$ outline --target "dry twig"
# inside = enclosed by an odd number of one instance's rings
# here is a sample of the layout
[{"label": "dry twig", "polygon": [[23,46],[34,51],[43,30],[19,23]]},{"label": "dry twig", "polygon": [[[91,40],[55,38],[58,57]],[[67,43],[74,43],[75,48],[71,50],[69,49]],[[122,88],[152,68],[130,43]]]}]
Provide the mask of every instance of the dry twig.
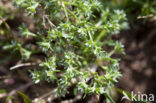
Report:
[{"label": "dry twig", "polygon": [[38,63],[22,63],[24,64],[19,64],[14,66],[9,69],[12,70],[22,67],[27,66],[34,66],[40,64]]}]

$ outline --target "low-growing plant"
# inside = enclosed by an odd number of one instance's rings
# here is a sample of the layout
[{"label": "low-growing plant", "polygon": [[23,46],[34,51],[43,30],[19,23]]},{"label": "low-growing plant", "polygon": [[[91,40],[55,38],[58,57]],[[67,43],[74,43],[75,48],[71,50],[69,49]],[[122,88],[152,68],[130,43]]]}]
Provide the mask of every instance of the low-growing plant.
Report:
[{"label": "low-growing plant", "polygon": [[[28,61],[35,52],[41,52],[45,54],[45,61],[44,61],[38,65],[43,69],[38,68],[31,71],[31,76],[36,84],[42,81],[54,82],[57,83],[57,88],[56,95],[63,96],[70,92],[67,90],[71,87],[74,87],[73,92],[75,95],[79,93],[88,94],[105,95],[112,103],[113,101],[109,95],[109,92],[114,85],[121,76],[119,69],[119,63],[120,59],[112,56],[119,53],[124,53],[123,45],[118,41],[112,39],[112,35],[114,35],[120,32],[120,30],[128,27],[126,20],[126,16],[125,12],[121,9],[117,9],[112,5],[116,0],[112,1],[92,0],[14,0],[16,6],[25,10],[26,13],[33,18],[33,21],[35,25],[35,32],[31,32],[26,25],[22,25],[19,29],[21,37],[28,39],[32,38],[35,43],[35,48],[41,48],[39,49],[34,49],[34,44],[28,44],[22,43],[17,40],[13,40],[10,44],[3,46],[3,49],[9,49],[13,51],[19,51],[23,60]],[[122,5],[126,5],[121,8],[126,7],[128,0]],[[144,12],[144,9],[141,10]]]},{"label": "low-growing plant", "polygon": [[[115,34],[119,32],[121,28],[124,28],[124,26],[127,26],[125,21],[126,19],[126,15],[123,10],[114,10],[108,7],[103,6],[101,2],[97,0],[68,0],[70,1],[62,0],[45,0],[47,1],[39,0],[15,0],[16,5],[25,9],[29,16],[33,16],[35,21],[36,27],[36,33],[31,33],[27,28],[23,27],[20,28],[22,35],[26,37],[33,36],[37,40],[36,43],[46,55],[46,60],[39,65],[43,70],[37,70],[31,71],[31,75],[35,83],[39,83],[43,80],[50,82],[56,82],[58,87],[56,93],[62,96],[68,93],[68,88],[74,85],[74,93],[94,94],[103,94],[108,95],[110,89],[121,75],[119,71],[119,59],[111,57],[114,53],[123,53],[123,46],[120,42],[111,40],[111,34]],[[103,49],[108,46],[113,48],[109,51]]]}]

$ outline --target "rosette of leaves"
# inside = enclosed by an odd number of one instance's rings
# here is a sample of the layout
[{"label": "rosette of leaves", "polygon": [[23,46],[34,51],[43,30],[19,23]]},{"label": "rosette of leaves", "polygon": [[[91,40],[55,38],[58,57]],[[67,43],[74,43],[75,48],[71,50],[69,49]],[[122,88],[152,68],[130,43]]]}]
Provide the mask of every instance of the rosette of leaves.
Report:
[{"label": "rosette of leaves", "polygon": [[[62,96],[69,92],[68,89],[72,86],[74,86],[74,93],[95,94],[99,95],[102,94],[107,94],[110,89],[121,75],[119,71],[119,58],[113,58],[114,54],[123,52],[123,46],[120,42],[111,40],[111,35],[118,33],[121,29],[127,26],[125,21],[126,17],[124,11],[120,10],[114,10],[108,5],[104,7],[103,3],[97,0],[14,0],[17,7],[24,8],[28,15],[33,17],[35,22],[36,28],[36,32],[32,33],[27,29],[19,29],[24,31],[23,36],[33,36],[36,41],[36,46],[40,47],[42,52],[46,54],[46,60],[39,65],[43,68],[42,70],[36,69],[33,71],[31,71],[31,75],[36,84],[44,80],[51,82],[56,82],[58,87],[56,93]],[[104,48],[109,47],[113,48],[108,51]]]}]

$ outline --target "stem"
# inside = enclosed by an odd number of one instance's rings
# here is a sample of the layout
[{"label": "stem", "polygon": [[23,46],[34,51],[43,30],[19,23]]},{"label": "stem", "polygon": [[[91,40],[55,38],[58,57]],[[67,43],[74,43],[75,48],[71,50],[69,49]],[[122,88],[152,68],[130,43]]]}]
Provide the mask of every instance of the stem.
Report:
[{"label": "stem", "polygon": [[51,21],[48,17],[49,16],[45,15],[46,19],[47,19],[49,24],[50,24],[51,28],[56,27]]},{"label": "stem", "polygon": [[69,9],[65,7],[68,12],[77,20],[79,20]]},{"label": "stem", "polygon": [[88,31],[89,36],[92,42],[93,42],[93,39],[91,35],[90,31]]},{"label": "stem", "polygon": [[64,1],[64,5],[71,5],[78,6],[76,4],[69,2]]},{"label": "stem", "polygon": [[98,43],[105,34],[105,30],[103,30],[98,36],[96,39],[96,43],[97,41]]},{"label": "stem", "polygon": [[64,10],[66,18],[67,18],[67,22],[69,22],[69,16],[68,18],[67,8],[65,6],[64,2],[62,2],[62,6]]},{"label": "stem", "polygon": [[103,22],[101,19],[95,26],[95,27],[99,27]]}]

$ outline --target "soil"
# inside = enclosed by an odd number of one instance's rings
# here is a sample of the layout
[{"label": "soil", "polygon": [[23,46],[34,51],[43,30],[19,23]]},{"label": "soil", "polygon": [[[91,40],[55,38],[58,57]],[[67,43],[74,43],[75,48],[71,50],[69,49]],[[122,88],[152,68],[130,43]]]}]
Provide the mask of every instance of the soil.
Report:
[{"label": "soil", "polygon": [[123,77],[120,79],[119,84],[118,86],[123,89],[129,92],[133,92],[132,91],[136,94],[154,94],[156,95],[156,52],[156,26],[154,21],[150,21],[143,24],[136,22],[138,23],[130,23],[130,26],[131,28],[132,29],[121,32],[119,37],[121,41],[125,46],[125,49],[126,55],[123,56],[121,62],[120,66]]}]

